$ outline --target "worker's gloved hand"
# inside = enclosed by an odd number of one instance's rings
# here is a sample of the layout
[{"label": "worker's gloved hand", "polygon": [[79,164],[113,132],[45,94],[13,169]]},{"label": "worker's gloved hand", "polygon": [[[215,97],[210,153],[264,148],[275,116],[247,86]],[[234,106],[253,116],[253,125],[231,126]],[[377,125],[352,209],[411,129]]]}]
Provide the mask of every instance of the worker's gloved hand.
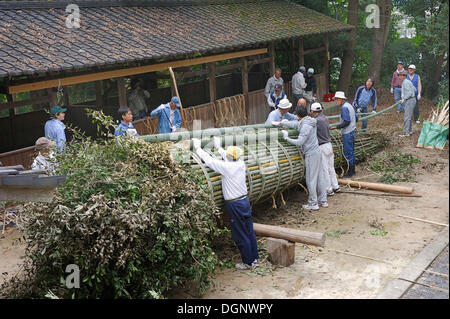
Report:
[{"label": "worker's gloved hand", "polygon": [[376,114],[377,113],[375,109],[374,111],[373,109],[372,114]]},{"label": "worker's gloved hand", "polygon": [[127,129],[125,132],[127,136],[136,136],[137,134],[137,133],[136,129]]},{"label": "worker's gloved hand", "polygon": [[201,142],[200,140],[196,138],[192,138],[192,141],[194,150],[196,150],[200,148],[201,146]]},{"label": "worker's gloved hand", "polygon": [[287,119],[282,119],[281,121],[281,125],[282,124],[290,121]]},{"label": "worker's gloved hand", "polygon": [[166,105],[162,104],[157,108],[157,110],[161,110],[165,108],[165,106]]},{"label": "worker's gloved hand", "polygon": [[422,94],[418,93],[417,98],[417,100],[420,100],[421,99],[421,95]]},{"label": "worker's gloved hand", "polygon": [[390,92],[392,95],[394,91],[392,87],[390,88]]},{"label": "worker's gloved hand", "polygon": [[357,108],[357,113],[361,113],[361,109],[359,108]]},{"label": "worker's gloved hand", "polygon": [[400,102],[402,105],[405,101],[406,100],[402,98],[400,101]]},{"label": "worker's gloved hand", "polygon": [[283,136],[283,137],[286,141],[288,137],[288,132],[286,130],[282,130],[281,132]]},{"label": "worker's gloved hand", "polygon": [[278,126],[281,125],[281,122],[277,121],[273,121],[270,123],[274,126]]},{"label": "worker's gloved hand", "polygon": [[221,138],[216,136],[214,136],[214,145],[215,149],[219,149],[221,146]]},{"label": "worker's gloved hand", "polygon": [[178,129],[177,128],[176,126],[172,126],[171,128],[172,132],[174,132]]}]

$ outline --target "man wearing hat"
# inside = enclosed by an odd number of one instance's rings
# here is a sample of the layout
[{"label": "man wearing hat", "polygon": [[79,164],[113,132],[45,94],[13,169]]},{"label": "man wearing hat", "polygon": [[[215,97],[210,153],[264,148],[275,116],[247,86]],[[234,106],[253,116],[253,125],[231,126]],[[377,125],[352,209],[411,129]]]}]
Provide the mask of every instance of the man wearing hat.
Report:
[{"label": "man wearing hat", "polygon": [[319,210],[319,206],[328,207],[327,196],[327,192],[324,177],[324,173],[322,170],[322,159],[317,136],[317,120],[309,116],[305,107],[299,106],[296,112],[298,121],[293,121],[281,122],[281,125],[293,128],[297,128],[299,134],[297,139],[292,139],[288,137],[288,133],[286,130],[282,130],[283,138],[289,143],[294,145],[301,146],[301,151],[304,156],[305,172],[305,177],[308,190],[308,200],[307,204],[302,206],[304,210]]},{"label": "man wearing hat", "polygon": [[39,153],[35,158],[31,166],[31,170],[43,170],[50,174],[54,173],[55,167],[55,160],[52,149],[56,146],[55,142],[44,137],[40,137],[35,144],[35,151]]},{"label": "man wearing hat", "polygon": [[[390,92],[394,94],[395,103],[396,102],[400,100],[401,100],[401,87],[402,83],[398,76],[400,72],[404,71],[404,62],[402,61],[398,61],[397,65],[397,69],[393,74],[391,82],[391,87]],[[403,112],[404,108],[404,104],[398,104],[397,107],[397,113]]]},{"label": "man wearing hat", "polygon": [[276,68],[275,73],[272,77],[269,78],[266,84],[265,91],[264,95],[265,94],[267,100],[269,98],[270,94],[274,89],[276,84],[280,84],[282,87],[284,82],[281,76],[282,71],[281,70],[280,68]]},{"label": "man wearing hat", "polygon": [[53,118],[45,123],[44,130],[45,137],[50,140],[56,142],[58,152],[59,151],[63,151],[66,141],[65,126],[62,122],[65,118],[65,112],[68,110],[57,105],[50,108],[50,113],[52,114]]},{"label": "man wearing hat", "polygon": [[279,102],[278,107],[278,108],[274,110],[269,114],[265,124],[270,125],[270,124],[275,125],[274,122],[278,123],[284,120],[290,121],[297,120],[297,117],[293,114],[289,113],[289,109],[290,109],[292,105],[286,97]]},{"label": "man wearing hat", "polygon": [[311,115],[317,122],[317,136],[318,142],[322,157],[322,171],[324,175],[324,182],[326,186],[327,194],[328,196],[332,196],[335,193],[339,193],[340,189],[338,184],[334,167],[334,154],[330,136],[329,121],[327,117],[323,113],[323,108],[321,104],[316,102],[311,105]]},{"label": "man wearing hat", "polygon": [[317,96],[317,87],[316,80],[314,76],[314,70],[313,68],[309,68],[305,79],[306,85],[304,95],[303,97],[307,100],[308,104],[308,111],[311,104],[316,100]]},{"label": "man wearing hat", "polygon": [[158,134],[175,132],[176,130],[180,128],[181,124],[181,114],[178,108],[180,104],[178,97],[174,96],[169,103],[162,104],[151,112],[150,117],[159,117],[158,130]]},{"label": "man wearing hat", "polygon": [[270,107],[271,111],[275,110],[278,106],[278,105],[281,100],[286,98],[286,94],[281,90],[283,90],[283,86],[280,84],[276,84],[274,88],[274,91],[271,92],[267,101]]},{"label": "man wearing hat", "polygon": [[194,149],[199,157],[204,161],[205,165],[222,175],[222,188],[226,211],[229,217],[232,237],[237,246],[240,251],[242,263],[236,264],[236,268],[242,270],[253,268],[258,266],[258,255],[257,242],[253,227],[252,213],[248,196],[246,181],[246,177],[247,171],[245,163],[242,159],[244,153],[241,148],[234,146],[229,146],[226,151],[221,146],[222,141],[220,137],[214,137],[214,146],[221,156],[223,160],[213,158],[208,153],[201,149],[201,141],[196,138],[192,139]]},{"label": "man wearing hat", "polygon": [[305,88],[306,88],[306,84],[304,76],[306,69],[304,66],[300,66],[299,70],[298,71],[292,78],[292,90],[294,101],[293,105],[297,105],[299,99],[303,97],[303,93]]},{"label": "man wearing hat", "polygon": [[418,102],[421,98],[421,93],[422,89],[421,80],[420,76],[416,73],[416,66],[412,64],[408,66],[408,73],[406,77],[406,78],[412,82],[416,90],[416,103],[413,114],[414,118],[414,121],[418,124],[420,124],[419,118],[420,114],[418,105],[419,103]]},{"label": "man wearing hat", "polygon": [[337,91],[335,94],[334,99],[338,105],[341,109],[340,122],[337,126],[330,128],[332,130],[337,129],[341,129],[343,146],[344,155],[347,161],[348,165],[348,170],[344,177],[348,178],[353,176],[355,172],[354,142],[356,129],[357,114],[354,108],[351,104],[346,101],[345,93],[342,91]]},{"label": "man wearing hat", "polygon": [[405,109],[403,129],[403,133],[399,137],[406,137],[410,136],[413,132],[412,131],[412,126],[413,114],[416,102],[416,90],[413,84],[410,80],[406,78],[407,74],[406,71],[399,72],[399,76],[401,83],[402,81],[401,94],[402,99],[401,101]]}]

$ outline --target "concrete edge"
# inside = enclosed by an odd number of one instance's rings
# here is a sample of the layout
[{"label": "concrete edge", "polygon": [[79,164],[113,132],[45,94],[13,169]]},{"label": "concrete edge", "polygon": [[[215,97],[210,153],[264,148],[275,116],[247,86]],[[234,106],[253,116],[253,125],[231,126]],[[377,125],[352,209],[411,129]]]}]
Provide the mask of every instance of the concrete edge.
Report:
[{"label": "concrete edge", "polygon": [[[424,273],[419,269],[426,269],[444,249],[448,246],[449,240],[449,227],[447,226],[410,262],[408,266],[404,268],[398,278],[403,278],[410,281],[415,281]],[[382,292],[377,295],[376,299],[400,299],[409,289],[414,283],[399,279],[393,279]]]}]

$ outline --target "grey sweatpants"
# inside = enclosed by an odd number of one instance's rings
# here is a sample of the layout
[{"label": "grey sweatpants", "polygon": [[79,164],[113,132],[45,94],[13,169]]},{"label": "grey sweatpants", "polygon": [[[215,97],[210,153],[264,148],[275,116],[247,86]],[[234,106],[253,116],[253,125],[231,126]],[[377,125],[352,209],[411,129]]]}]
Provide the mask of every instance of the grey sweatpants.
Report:
[{"label": "grey sweatpants", "polygon": [[403,133],[406,134],[412,134],[412,123],[414,110],[416,103],[416,98],[414,97],[405,101],[404,105],[405,111],[404,116]]},{"label": "grey sweatpants", "polygon": [[313,154],[305,156],[305,168],[306,172],[305,175],[307,187],[309,193],[308,204],[313,205],[318,205],[319,202],[323,203],[327,202],[327,197],[326,186],[323,173],[322,166],[322,155],[319,149],[318,151]]}]

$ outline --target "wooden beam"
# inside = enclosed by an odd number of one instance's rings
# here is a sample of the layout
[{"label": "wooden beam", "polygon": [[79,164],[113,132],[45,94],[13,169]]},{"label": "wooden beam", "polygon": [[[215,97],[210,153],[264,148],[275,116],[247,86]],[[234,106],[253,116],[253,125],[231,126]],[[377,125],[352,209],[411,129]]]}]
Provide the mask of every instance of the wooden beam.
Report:
[{"label": "wooden beam", "polygon": [[299,60],[299,66],[304,66],[305,62],[304,61],[304,51],[303,38],[299,38],[299,46],[298,50]]},{"label": "wooden beam", "polygon": [[55,87],[59,85],[70,85],[97,81],[107,79],[124,77],[134,75],[147,73],[164,70],[170,67],[174,68],[194,65],[218,61],[242,57],[267,53],[267,48],[249,50],[227,53],[204,57],[187,59],[183,60],[160,63],[137,67],[88,74],[84,75],[74,76],[51,80],[37,82],[18,85],[8,87],[9,93],[19,93]]},{"label": "wooden beam", "polygon": [[216,83],[215,76],[215,66],[214,62],[210,62],[209,64],[208,62],[208,70],[209,84],[210,102],[211,102],[215,101],[217,98]]},{"label": "wooden beam", "polygon": [[341,185],[344,185],[357,188],[363,189],[367,188],[368,189],[383,191],[396,193],[411,194],[413,193],[413,188],[409,187],[379,183],[364,182],[360,181],[355,181],[348,179],[338,179],[338,183]]},{"label": "wooden beam", "polygon": [[10,107],[10,105],[14,108],[20,107],[21,106],[37,104],[42,103],[48,103],[49,101],[49,96],[40,96],[42,97],[37,97],[30,99],[22,101],[17,101],[9,103],[8,102],[4,103],[0,103],[0,110],[5,109],[9,109]]},{"label": "wooden beam", "polygon": [[254,231],[256,235],[284,239],[292,242],[296,242],[318,246],[324,247],[325,241],[325,233],[318,233],[314,232],[304,231],[298,229],[286,228],[281,227],[263,224],[253,223]]},{"label": "wooden beam", "polygon": [[125,84],[125,80],[123,77],[117,79],[118,92],[119,102],[119,106],[120,108],[125,107],[127,107],[127,101]]},{"label": "wooden beam", "polygon": [[269,69],[270,75],[271,77],[275,72],[275,48],[274,43],[273,41],[269,43],[268,51],[270,59],[269,65]]},{"label": "wooden beam", "polygon": [[312,54],[324,51],[325,51],[328,49],[324,46],[316,48],[305,50],[304,51],[304,55]]}]

